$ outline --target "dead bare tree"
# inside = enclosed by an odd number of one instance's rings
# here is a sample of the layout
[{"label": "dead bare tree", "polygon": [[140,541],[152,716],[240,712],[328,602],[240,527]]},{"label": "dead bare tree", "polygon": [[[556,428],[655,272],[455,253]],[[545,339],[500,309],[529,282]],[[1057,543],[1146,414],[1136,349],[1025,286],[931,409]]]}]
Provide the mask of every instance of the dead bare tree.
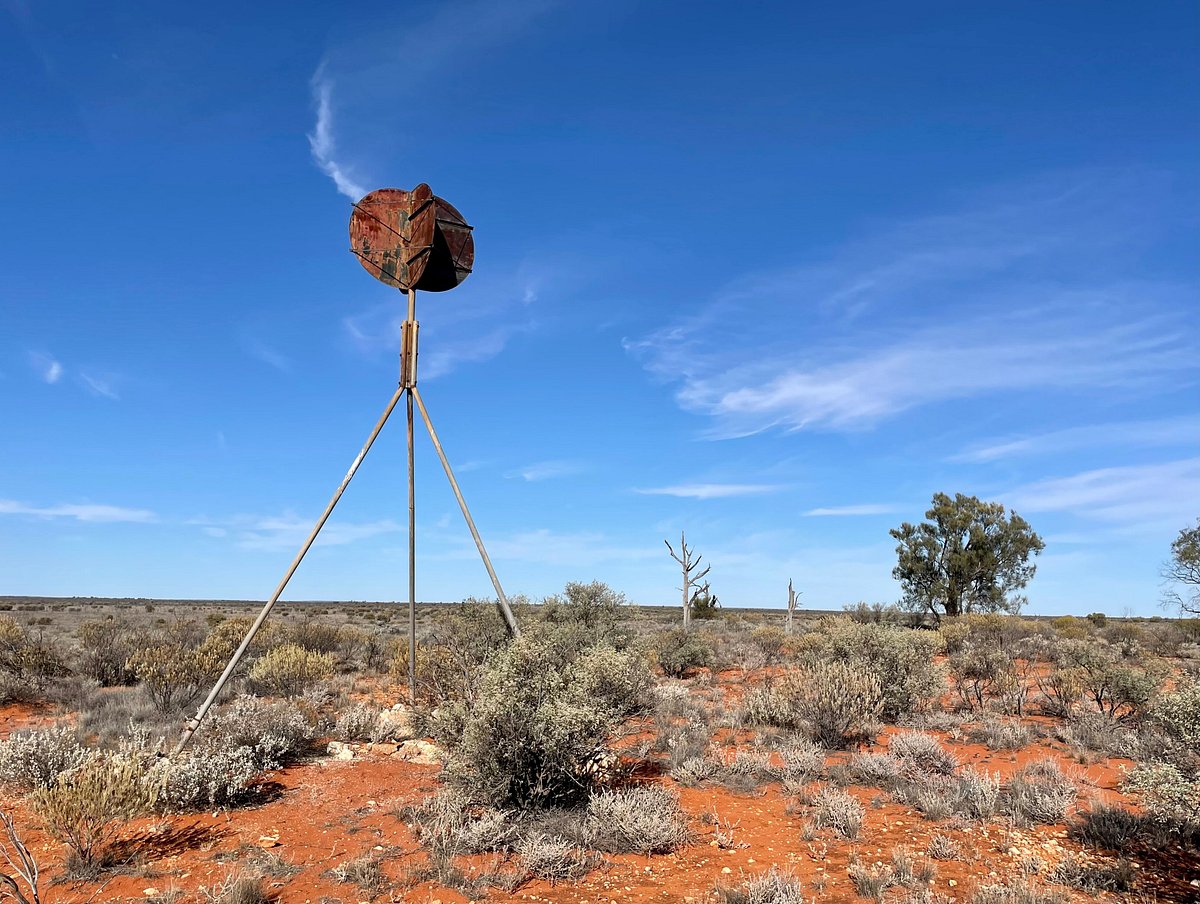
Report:
[{"label": "dead bare tree", "polygon": [[[4,837],[0,837],[0,850],[12,875],[5,871],[0,871],[0,901],[9,894],[19,904],[41,904],[39,888],[40,869],[33,855],[20,837],[15,826],[12,815],[6,811],[0,811],[0,824],[3,828]],[[23,881],[27,890],[23,892],[17,879]]]},{"label": "dead bare tree", "polygon": [[680,564],[682,571],[682,589],[683,625],[685,630],[690,629],[691,617],[691,587],[710,572],[711,565],[705,566],[703,570],[697,572],[702,556],[694,554],[694,550],[687,546],[685,534],[681,532],[681,548],[678,555],[675,551],[668,540],[664,540],[673,559]]},{"label": "dead bare tree", "polygon": [[797,605],[797,598],[799,594],[794,590],[792,580],[789,579],[788,589],[787,612],[785,627],[786,633],[791,634],[793,630],[794,615]]}]

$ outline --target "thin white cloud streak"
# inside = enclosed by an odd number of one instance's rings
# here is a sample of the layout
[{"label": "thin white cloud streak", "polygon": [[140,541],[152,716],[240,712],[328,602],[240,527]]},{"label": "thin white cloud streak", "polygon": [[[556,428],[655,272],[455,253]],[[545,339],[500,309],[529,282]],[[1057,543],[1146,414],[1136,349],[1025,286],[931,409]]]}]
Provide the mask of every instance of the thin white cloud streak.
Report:
[{"label": "thin white cloud streak", "polygon": [[786,488],[775,484],[709,483],[675,485],[653,488],[637,488],[634,492],[644,495],[655,495],[699,499],[703,500],[775,493]]},{"label": "thin white cloud streak", "polygon": [[[371,122],[376,133],[391,134],[391,143],[395,145],[395,129],[412,123],[423,86],[443,72],[466,72],[487,49],[511,42],[540,17],[560,5],[556,0],[510,0],[500,4],[485,0],[444,4],[426,21],[408,19],[401,28],[380,28],[374,20],[369,31],[356,35],[352,44],[330,49],[310,81],[316,115],[313,129],[307,137],[314,162],[334,183],[338,191],[355,202],[367,192],[340,153],[334,127],[334,86],[348,85],[349,109],[355,122]],[[419,48],[419,52],[408,52],[405,48]]]},{"label": "thin white cloud streak", "polygon": [[[203,533],[215,539],[230,539],[237,547],[248,550],[269,551],[299,548],[313,527],[314,521],[289,513],[281,515],[240,515],[226,519],[194,518],[186,523],[199,527]],[[400,531],[402,526],[390,518],[358,524],[332,520],[323,527],[314,546],[340,546]]]},{"label": "thin white cloud streak", "polygon": [[1127,421],[1090,425],[1007,439],[993,439],[975,445],[947,460],[955,462],[983,463],[1014,458],[1054,454],[1082,449],[1127,447],[1146,448],[1188,444],[1200,449],[1200,416],[1185,416],[1174,418]]},{"label": "thin white cloud streak", "polygon": [[1088,518],[1134,527],[1183,525],[1195,516],[1196,500],[1200,498],[1200,457],[1157,463],[1095,469],[1064,477],[1047,478],[1015,488],[1000,497],[1020,514],[1044,512],[1065,512]]},{"label": "thin white cloud streak", "polygon": [[956,215],[918,219],[828,253],[826,261],[769,274],[744,276],[696,313],[624,344],[654,376],[677,385],[676,399],[681,408],[710,418],[710,438],[745,436],[767,430],[861,430],[915,409],[959,400],[1001,395],[1176,391],[1195,382],[1200,372],[1200,342],[1189,312],[1196,287],[1121,278],[1119,256],[1158,228],[1137,198],[1156,196],[1152,179],[1077,178],[1056,192],[1038,183]]},{"label": "thin white cloud streak", "polygon": [[803,515],[809,517],[840,517],[867,516],[893,514],[900,510],[897,506],[888,504],[860,504],[854,505],[815,508],[805,511]]},{"label": "thin white cloud streak", "polygon": [[38,506],[7,499],[0,499],[0,515],[21,515],[47,519],[68,519],[88,523],[150,523],[159,520],[153,511],[100,504],[64,504],[45,506]]},{"label": "thin white cloud streak", "polygon": [[243,336],[242,345],[245,351],[252,357],[283,373],[291,373],[291,361],[284,355],[260,340],[249,336]]},{"label": "thin white cloud streak", "polygon": [[585,466],[582,462],[561,460],[554,460],[535,463],[511,470],[505,473],[505,478],[519,478],[527,482],[535,482],[580,474],[585,470]]},{"label": "thin white cloud streak", "polygon": [[334,183],[338,192],[356,202],[368,192],[350,175],[345,166],[336,159],[336,141],[333,129],[333,81],[325,73],[325,67],[323,63],[313,76],[311,85],[316,111],[316,118],[313,129],[307,136],[312,157],[318,166]]},{"label": "thin white cloud streak", "polygon": [[38,352],[29,352],[30,364],[44,382],[50,385],[59,383],[64,372],[62,364],[50,355]]},{"label": "thin white cloud streak", "polygon": [[112,379],[89,373],[85,371],[80,371],[79,376],[82,385],[93,395],[119,401],[120,397]]}]

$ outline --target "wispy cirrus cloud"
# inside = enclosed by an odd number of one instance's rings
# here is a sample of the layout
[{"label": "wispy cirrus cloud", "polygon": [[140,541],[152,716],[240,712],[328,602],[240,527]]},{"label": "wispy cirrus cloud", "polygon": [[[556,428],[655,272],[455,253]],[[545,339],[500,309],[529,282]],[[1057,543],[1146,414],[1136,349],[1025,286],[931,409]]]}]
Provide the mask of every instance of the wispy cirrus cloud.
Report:
[{"label": "wispy cirrus cloud", "polygon": [[312,157],[318,166],[334,183],[338,192],[356,202],[368,192],[336,158],[337,152],[334,124],[333,99],[334,81],[326,72],[323,62],[312,77],[311,85],[316,117],[312,131],[307,136]]},{"label": "wispy cirrus cloud", "polygon": [[[403,25],[388,29],[373,20],[365,33],[356,34],[354,42],[329,48],[310,81],[315,118],[308,140],[313,160],[344,196],[356,201],[368,192],[358,175],[358,163],[348,163],[334,128],[335,114],[345,112],[347,120],[356,123],[355,135],[367,134],[367,144],[385,137],[394,148],[397,135],[406,136],[413,121],[420,119],[423,86],[440,74],[465,72],[489,50],[511,42],[542,17],[562,4],[556,0],[511,0],[502,4],[478,0],[442,4],[430,17],[406,16]],[[344,97],[335,112],[335,90],[345,87]],[[361,153],[351,155],[360,162]]]},{"label": "wispy cirrus cloud", "polygon": [[290,373],[292,368],[290,359],[273,347],[255,337],[243,334],[241,338],[241,344],[246,353],[252,357],[283,373]]},{"label": "wispy cirrus cloud", "polygon": [[1000,497],[1013,508],[1023,514],[1033,512],[1066,512],[1086,518],[1129,526],[1161,526],[1184,525],[1195,516],[1196,500],[1200,499],[1200,456],[1184,459],[1154,463],[1093,469],[1066,476],[1043,479],[1014,488]]},{"label": "wispy cirrus cloud", "polygon": [[1061,188],[1036,183],[1001,199],[987,198],[956,214],[919,219],[827,253],[827,260],[770,274],[744,277],[696,313],[624,344],[652,374],[675,385],[678,405],[710,419],[710,438],[746,436],[768,430],[861,430],[919,408],[983,397],[1176,390],[1200,378],[1200,335],[1188,312],[1197,287],[1137,278],[1138,267],[1119,265],[1125,246],[1136,246],[1157,227],[1136,204],[1138,179],[1094,176],[1063,179]]},{"label": "wispy cirrus cloud", "polygon": [[49,385],[59,384],[64,372],[63,365],[57,359],[50,355],[42,352],[29,352],[28,356],[30,365],[42,380]]},{"label": "wispy cirrus cloud", "polygon": [[680,498],[711,499],[770,494],[786,489],[786,487],[776,484],[740,483],[692,483],[650,488],[637,488],[634,492],[644,495],[670,496]]},{"label": "wispy cirrus cloud", "polygon": [[0,515],[22,515],[45,519],[65,519],[90,523],[150,523],[158,520],[157,514],[149,510],[102,504],[82,503],[78,504],[72,503],[40,506],[9,499],[0,499]]},{"label": "wispy cirrus cloud", "polygon": [[576,475],[585,471],[587,466],[583,462],[568,460],[548,460],[534,463],[507,471],[504,476],[508,478],[518,478],[528,482],[535,482]]},{"label": "wispy cirrus cloud", "polygon": [[90,394],[116,401],[121,399],[117,387],[117,378],[110,374],[103,374],[80,370],[79,375],[80,383]]},{"label": "wispy cirrus cloud", "polygon": [[1076,427],[1022,436],[982,441],[951,457],[949,461],[977,463],[1043,455],[1053,455],[1082,449],[1103,448],[1146,448],[1179,445],[1190,445],[1194,448],[1200,448],[1200,416],[1186,416],[1157,419],[1122,421]]},{"label": "wispy cirrus cloud", "polygon": [[[303,518],[293,513],[285,513],[280,515],[238,515],[226,519],[198,518],[190,519],[187,523],[198,528],[208,536],[220,539],[229,539],[240,548],[250,550],[265,550],[298,549],[307,537],[315,522],[315,518]],[[402,525],[390,518],[374,521],[354,523],[332,519],[323,527],[314,545],[333,546],[344,545],[403,530]]]},{"label": "wispy cirrus cloud", "polygon": [[900,507],[890,504],[859,504],[839,506],[813,508],[802,513],[806,517],[845,517],[868,516],[892,514],[898,512]]}]

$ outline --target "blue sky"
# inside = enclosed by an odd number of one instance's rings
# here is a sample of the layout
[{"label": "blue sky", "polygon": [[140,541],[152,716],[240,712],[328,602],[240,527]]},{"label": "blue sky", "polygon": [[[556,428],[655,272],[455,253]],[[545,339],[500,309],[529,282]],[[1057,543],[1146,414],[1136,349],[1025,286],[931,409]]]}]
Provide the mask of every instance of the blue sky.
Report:
[{"label": "blue sky", "polygon": [[[1030,612],[1156,612],[1168,542],[1200,513],[1200,12],[1193,3],[790,3],[480,2],[376,4],[87,4],[4,0],[0,25],[0,593],[262,598],[270,592],[394,389],[400,294],[369,278],[346,249],[350,201],[371,188],[428,182],[476,226],[476,272],[455,292],[420,297],[422,390],[509,593],[548,594],[569,580],[601,578],[642,603],[675,601],[676,574],[661,540],[687,530],[726,605],[781,605],[791,577],[811,607],[897,599],[891,526],[921,517],[934,491],[973,493],[1015,507],[1048,542],[1029,592]],[[406,595],[403,420],[386,430],[289,591],[290,598],[393,599]],[[418,439],[419,597],[447,601],[491,590],[426,438]]]}]

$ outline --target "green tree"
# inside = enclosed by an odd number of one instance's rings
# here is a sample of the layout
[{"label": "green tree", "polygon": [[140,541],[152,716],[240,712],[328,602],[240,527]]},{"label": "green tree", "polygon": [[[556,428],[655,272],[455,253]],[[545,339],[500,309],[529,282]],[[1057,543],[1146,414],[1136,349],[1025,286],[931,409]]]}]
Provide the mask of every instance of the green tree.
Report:
[{"label": "green tree", "polygon": [[958,494],[952,499],[944,493],[936,493],[922,523],[915,525],[907,522],[889,532],[897,541],[898,564],[892,574],[901,584],[904,595],[900,605],[911,611],[931,613],[935,619],[975,612],[1018,612],[1025,599],[1017,593],[1032,579],[1037,567],[1028,560],[1043,551],[1045,543],[1015,511],[1006,516],[1003,504],[983,502],[975,497]]},{"label": "green tree", "polygon": [[1182,529],[1171,545],[1171,561],[1164,566],[1162,574],[1166,580],[1182,587],[1172,587],[1167,590],[1165,601],[1187,613],[1200,614],[1200,517],[1194,527]]}]

